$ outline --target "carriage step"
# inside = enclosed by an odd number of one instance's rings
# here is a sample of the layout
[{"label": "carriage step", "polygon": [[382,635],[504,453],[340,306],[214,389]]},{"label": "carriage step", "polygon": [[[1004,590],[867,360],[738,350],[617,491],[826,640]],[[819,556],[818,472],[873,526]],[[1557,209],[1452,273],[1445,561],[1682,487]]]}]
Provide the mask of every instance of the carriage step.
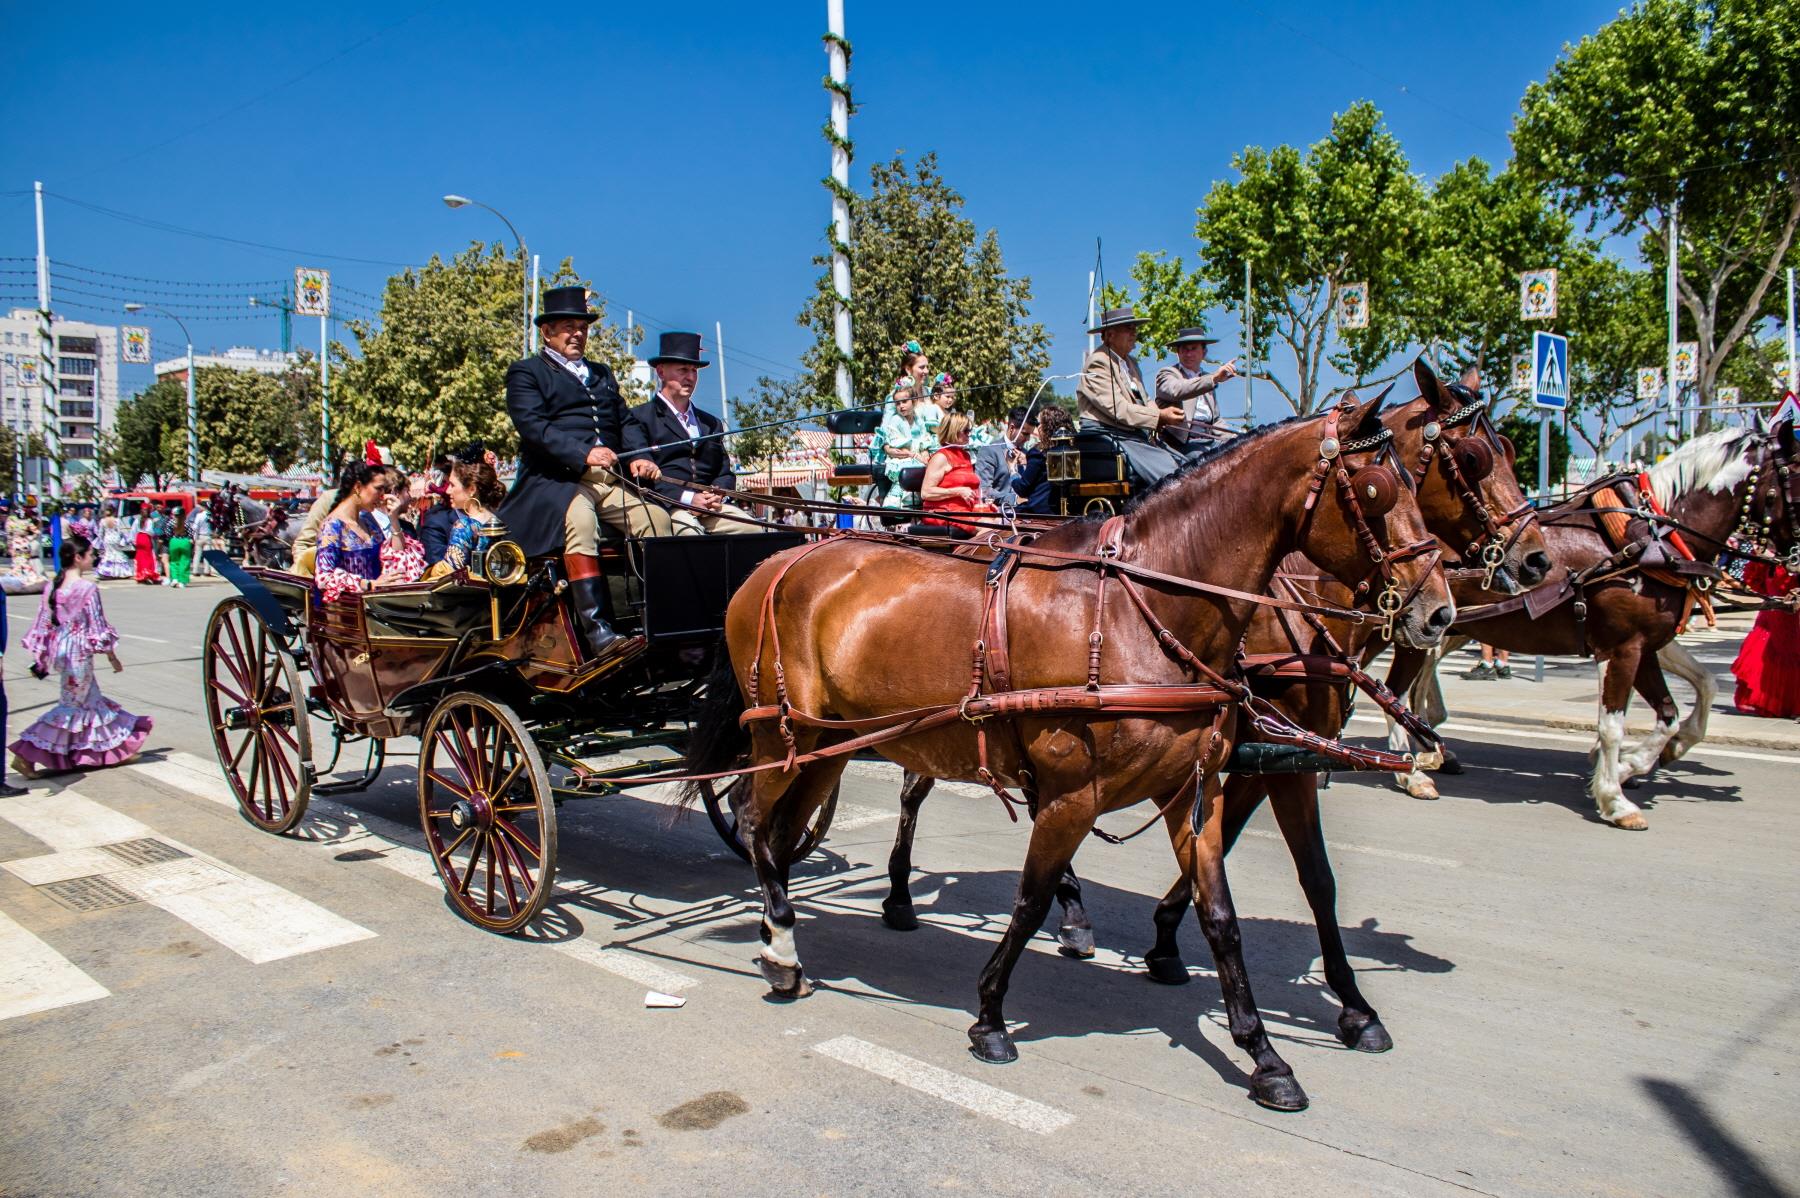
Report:
[{"label": "carriage step", "polygon": [[1345,764],[1312,750],[1296,746],[1251,742],[1236,744],[1225,768],[1226,772],[1245,774],[1289,774],[1327,772],[1349,768]]}]

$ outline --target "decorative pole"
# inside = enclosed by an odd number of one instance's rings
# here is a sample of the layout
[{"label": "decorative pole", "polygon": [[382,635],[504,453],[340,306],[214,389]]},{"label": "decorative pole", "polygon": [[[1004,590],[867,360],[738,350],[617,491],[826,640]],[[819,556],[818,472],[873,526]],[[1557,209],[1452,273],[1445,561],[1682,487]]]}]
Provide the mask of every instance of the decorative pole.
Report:
[{"label": "decorative pole", "polygon": [[49,262],[46,245],[42,182],[34,183],[36,212],[39,367],[39,376],[44,405],[43,432],[46,451],[44,498],[60,498],[62,494],[62,471],[57,357],[52,327]]},{"label": "decorative pole", "polygon": [[850,165],[853,149],[847,130],[852,104],[847,78],[852,45],[845,38],[844,0],[828,0],[828,31],[824,37],[829,59],[829,74],[823,84],[831,94],[831,118],[823,132],[831,147],[831,176],[823,182],[832,194],[832,222],[827,234],[832,248],[832,269],[836,395],[841,408],[853,406],[853,353],[851,308],[850,213],[855,196],[850,187]]},{"label": "decorative pole", "polygon": [[1246,258],[1245,273],[1244,337],[1246,400],[1245,429],[1249,429],[1254,426],[1253,413],[1253,381],[1255,360],[1252,263]]},{"label": "decorative pole", "polygon": [[1670,413],[1673,424],[1674,438],[1678,440],[1685,435],[1685,419],[1680,407],[1679,396],[1679,385],[1676,379],[1676,362],[1678,327],[1678,223],[1679,201],[1678,196],[1672,203],[1668,219],[1666,286],[1666,298],[1668,321],[1667,357],[1666,363]]}]

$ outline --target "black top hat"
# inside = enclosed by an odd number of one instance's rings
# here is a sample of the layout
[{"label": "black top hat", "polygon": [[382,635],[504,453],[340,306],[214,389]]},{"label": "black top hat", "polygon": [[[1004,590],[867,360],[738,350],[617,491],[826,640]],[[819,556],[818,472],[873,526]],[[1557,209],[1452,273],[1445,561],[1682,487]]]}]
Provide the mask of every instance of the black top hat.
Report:
[{"label": "black top hat", "polygon": [[660,335],[659,353],[649,359],[649,364],[653,366],[664,363],[674,363],[687,364],[703,368],[710,364],[701,357],[701,338],[699,334],[690,332],[665,332]]},{"label": "black top hat", "polygon": [[544,293],[544,307],[535,318],[534,324],[541,326],[551,320],[569,318],[581,319],[591,324],[599,317],[588,309],[586,288],[581,286],[567,286],[549,289]]},{"label": "black top hat", "polygon": [[1128,326],[1135,327],[1148,323],[1147,318],[1137,318],[1134,309],[1128,306],[1104,311],[1098,323],[1087,331],[1091,333],[1099,333],[1111,328]]},{"label": "black top hat", "polygon": [[1170,348],[1187,344],[1201,344],[1209,346],[1217,343],[1218,339],[1207,336],[1204,329],[1199,327],[1189,327],[1180,329],[1175,337],[1168,343]]}]

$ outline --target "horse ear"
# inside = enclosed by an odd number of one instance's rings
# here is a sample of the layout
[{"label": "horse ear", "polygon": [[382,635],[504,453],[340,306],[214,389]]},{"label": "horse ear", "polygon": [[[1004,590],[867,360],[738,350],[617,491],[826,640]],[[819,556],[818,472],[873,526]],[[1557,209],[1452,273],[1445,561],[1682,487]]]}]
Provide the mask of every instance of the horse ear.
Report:
[{"label": "horse ear", "polygon": [[1346,399],[1359,405],[1355,411],[1351,420],[1345,422],[1352,431],[1349,435],[1354,438],[1359,438],[1374,435],[1379,431],[1379,413],[1382,402],[1387,392],[1383,391],[1367,402],[1355,400],[1354,393],[1347,395]]},{"label": "horse ear", "polygon": [[1443,402],[1441,388],[1439,380],[1422,355],[1415,360],[1413,367],[1414,378],[1420,394],[1424,398],[1435,408],[1443,408]]}]

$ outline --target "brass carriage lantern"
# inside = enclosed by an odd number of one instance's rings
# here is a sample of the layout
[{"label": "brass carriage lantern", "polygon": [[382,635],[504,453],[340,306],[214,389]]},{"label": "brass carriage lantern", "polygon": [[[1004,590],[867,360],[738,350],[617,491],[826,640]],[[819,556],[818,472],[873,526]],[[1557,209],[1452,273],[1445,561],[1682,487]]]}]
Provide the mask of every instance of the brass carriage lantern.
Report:
[{"label": "brass carriage lantern", "polygon": [[1081,478],[1081,463],[1079,450],[1075,449],[1072,434],[1064,429],[1054,436],[1045,452],[1046,476],[1049,482],[1079,482]]}]

